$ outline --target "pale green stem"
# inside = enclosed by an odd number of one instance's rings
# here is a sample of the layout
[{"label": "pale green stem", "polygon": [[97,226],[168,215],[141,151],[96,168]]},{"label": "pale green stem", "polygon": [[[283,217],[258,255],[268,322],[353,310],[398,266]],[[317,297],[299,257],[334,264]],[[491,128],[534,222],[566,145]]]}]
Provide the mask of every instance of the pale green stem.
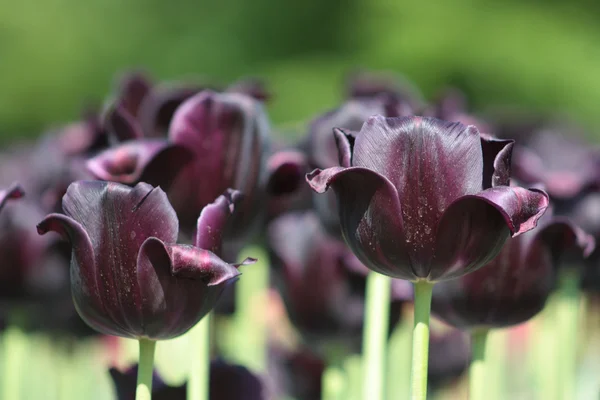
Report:
[{"label": "pale green stem", "polygon": [[148,339],[139,339],[139,355],[138,370],[136,394],[136,400],[151,400],[152,389],[153,371],[154,355],[155,351],[156,341]]},{"label": "pale green stem", "polygon": [[411,381],[412,383],[412,400],[426,400],[427,396],[427,383],[428,363],[429,341],[429,324],[433,283],[426,281],[418,281],[414,284],[415,292],[415,298],[414,302],[415,306],[413,336],[412,367]]},{"label": "pale green stem", "polygon": [[267,367],[267,354],[268,332],[265,317],[266,302],[269,285],[269,262],[267,253],[260,247],[253,246],[243,250],[241,259],[245,258],[246,254],[258,259],[258,263],[244,268],[243,275],[236,284],[236,313],[235,318],[237,330],[236,337],[236,353],[237,362],[260,374],[265,372]]},{"label": "pale green stem", "polygon": [[363,364],[364,371],[363,384],[363,400],[382,400],[384,397],[384,383],[386,360],[387,337],[389,328],[390,296],[391,296],[391,279],[375,272],[370,272],[367,278],[365,309],[365,318],[363,336],[363,355],[364,359]]},{"label": "pale green stem", "polygon": [[[507,352],[508,331],[505,329],[496,329],[489,333],[487,341],[487,347],[488,371],[487,375],[489,380],[488,388],[489,387],[487,400],[504,400],[506,397],[506,377],[508,361]],[[519,372],[523,373],[522,368]]]},{"label": "pale green stem", "polygon": [[556,325],[558,333],[557,342],[555,348],[560,356],[560,360],[557,360],[560,366],[557,370],[559,375],[554,378],[558,381],[562,383],[562,390],[558,393],[565,399],[571,399],[575,398],[578,344],[580,295],[579,288],[579,275],[576,269],[564,269],[559,277],[558,297]]},{"label": "pale green stem", "polygon": [[539,399],[550,400],[557,400],[561,398],[561,379],[557,379],[560,373],[560,363],[561,363],[559,351],[561,344],[559,343],[560,339],[558,332],[559,328],[557,324],[558,307],[559,299],[557,294],[552,294],[548,300],[542,315],[540,323],[536,326],[536,330],[534,333],[533,344],[536,348],[536,361],[535,363],[540,395]]},{"label": "pale green stem", "polygon": [[346,385],[346,376],[340,365],[331,365],[326,368],[322,377],[322,400],[344,400],[344,389]]},{"label": "pale green stem", "polygon": [[405,317],[398,325],[393,333],[389,343],[387,379],[387,387],[388,399],[401,399],[407,395],[410,391],[410,378],[411,360],[410,356],[412,343],[412,325]]},{"label": "pale green stem", "polygon": [[471,337],[471,347],[472,351],[471,360],[469,368],[469,400],[484,400],[489,398],[488,375],[486,360],[486,346],[489,330],[485,329],[473,331]]},{"label": "pale green stem", "polygon": [[207,400],[209,396],[210,360],[210,336],[211,314],[204,317],[190,332],[191,347],[192,351],[189,381],[187,387],[187,396],[189,399],[202,400]]},{"label": "pale green stem", "polygon": [[25,340],[23,332],[16,326],[12,325],[5,330],[4,337],[4,372],[3,370],[4,380],[3,395],[2,399],[9,400],[20,400],[21,396],[20,390],[21,386],[21,378],[23,370],[23,356],[25,349]]}]

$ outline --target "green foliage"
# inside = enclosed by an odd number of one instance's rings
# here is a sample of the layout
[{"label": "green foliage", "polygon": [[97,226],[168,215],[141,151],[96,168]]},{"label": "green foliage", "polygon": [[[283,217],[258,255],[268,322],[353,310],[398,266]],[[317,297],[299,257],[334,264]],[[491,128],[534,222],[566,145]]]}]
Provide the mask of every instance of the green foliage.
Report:
[{"label": "green foliage", "polygon": [[600,99],[600,76],[596,73],[600,55],[594,50],[600,36],[595,9],[565,2],[496,2],[489,0],[463,0],[434,2],[378,0],[279,2],[272,0],[218,2],[182,0],[171,2],[133,0],[125,2],[113,0],[52,0],[44,2],[12,2],[4,4],[0,19],[0,136],[38,135],[43,128],[77,118],[84,102],[100,103],[111,87],[116,73],[131,67],[143,67],[162,80],[202,75],[222,83],[250,74],[265,77],[276,93],[270,112],[275,123],[304,120],[325,107],[332,107],[341,98],[341,83],[345,74],[356,67],[401,71],[420,86],[429,97],[443,85],[458,85],[467,91],[477,108],[501,104],[512,104],[544,110],[562,110],[595,127],[600,126],[595,108]]}]

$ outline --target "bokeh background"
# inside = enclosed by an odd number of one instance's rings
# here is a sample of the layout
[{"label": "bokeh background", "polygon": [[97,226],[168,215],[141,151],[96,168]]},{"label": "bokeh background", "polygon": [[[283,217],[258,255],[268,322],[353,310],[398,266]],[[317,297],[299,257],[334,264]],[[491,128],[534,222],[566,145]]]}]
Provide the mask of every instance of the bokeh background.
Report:
[{"label": "bokeh background", "polygon": [[507,105],[568,114],[588,127],[591,136],[600,125],[597,109],[600,102],[600,5],[590,0],[565,2],[552,0],[463,0],[427,2],[416,0],[307,0],[299,2],[225,0],[221,1],[193,0],[162,1],[158,0],[49,0],[41,2],[27,0],[2,3],[0,15],[0,138],[5,141],[10,138],[38,135],[44,128],[79,118],[83,104],[99,104],[112,87],[117,72],[132,68],[143,68],[157,79],[203,78],[218,83],[225,83],[244,76],[263,77],[276,97],[269,105],[271,118],[276,124],[306,120],[318,112],[335,105],[342,97],[342,83],[345,76],[357,68],[402,72],[419,86],[427,98],[446,85],[457,86],[466,92],[473,107],[478,110]]}]

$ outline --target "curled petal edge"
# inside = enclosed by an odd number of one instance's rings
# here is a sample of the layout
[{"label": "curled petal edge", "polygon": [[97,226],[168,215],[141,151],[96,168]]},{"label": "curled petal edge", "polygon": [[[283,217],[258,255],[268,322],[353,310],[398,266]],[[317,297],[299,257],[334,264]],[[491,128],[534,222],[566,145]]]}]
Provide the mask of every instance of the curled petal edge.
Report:
[{"label": "curled petal edge", "polygon": [[549,205],[549,197],[543,190],[537,189],[527,189],[519,187],[498,186],[483,191],[477,194],[463,196],[455,200],[448,208],[452,207],[454,203],[470,198],[478,199],[486,202],[495,208],[503,217],[513,238],[536,227],[539,220],[545,212]]},{"label": "curled petal edge", "polygon": [[240,265],[247,265],[255,263],[257,259],[247,258],[242,263],[236,264],[229,264],[210,251],[191,246],[166,244],[156,237],[150,237],[145,240],[140,249],[138,256],[138,265],[140,262],[141,257],[147,257],[148,248],[152,245],[164,252],[168,259],[170,264],[168,267],[171,274],[177,278],[201,280],[208,286],[214,286],[225,283],[236,278],[241,274],[237,269]]},{"label": "curled petal edge", "polygon": [[243,196],[241,192],[233,189],[227,189],[225,193],[221,195],[212,203],[203,208],[198,219],[193,242],[196,247],[203,249],[209,250],[220,256],[222,242],[222,233],[229,218],[235,210],[235,206],[242,200]]}]

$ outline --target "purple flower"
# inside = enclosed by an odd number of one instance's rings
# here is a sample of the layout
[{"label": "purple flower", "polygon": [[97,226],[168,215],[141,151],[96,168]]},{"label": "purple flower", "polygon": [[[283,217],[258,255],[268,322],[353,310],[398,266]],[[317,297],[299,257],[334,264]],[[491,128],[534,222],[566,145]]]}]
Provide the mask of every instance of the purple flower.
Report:
[{"label": "purple flower", "polygon": [[245,195],[236,212],[234,232],[245,231],[257,219],[264,192],[269,126],[265,112],[259,102],[247,96],[234,93],[219,93],[204,91],[187,100],[177,111],[171,124],[169,136],[172,143],[185,147],[194,153],[193,161],[185,166],[175,180],[168,193],[184,230],[189,230],[195,217],[203,207],[229,187],[239,190]]},{"label": "purple flower", "polygon": [[[347,338],[360,340],[364,318],[364,307],[367,270],[341,240],[327,234],[321,225],[317,216],[311,212],[285,214],[269,224],[268,241],[272,252],[275,266],[273,273],[292,322],[306,338],[315,339],[318,343],[324,338]],[[412,300],[412,291],[406,289],[408,282],[397,280],[394,284],[390,329],[399,320],[402,301]]]},{"label": "purple flower", "polygon": [[512,141],[497,140],[481,136],[475,127],[423,117],[391,118],[376,116],[369,119],[355,138],[341,130],[335,130],[341,166],[312,172],[306,178],[315,191],[322,193],[332,186],[337,196],[342,232],[351,249],[366,266],[375,271],[392,277],[414,281],[422,279],[437,281],[454,278],[475,270],[489,262],[500,250],[506,239],[532,229],[548,205],[548,196],[542,191],[509,186]]},{"label": "purple flower", "polygon": [[564,218],[558,217],[550,217],[547,222],[543,221],[538,228],[523,235],[507,240],[499,255],[481,269],[460,278],[439,283],[434,287],[432,309],[435,314],[447,322],[462,329],[493,328],[505,327],[522,323],[530,319],[543,309],[546,301],[553,288],[557,269],[565,258],[588,256],[594,248],[594,239]]},{"label": "purple flower", "polygon": [[169,339],[185,333],[213,308],[226,284],[238,276],[237,265],[226,264],[215,252],[220,250],[221,231],[238,193],[232,192],[220,197],[212,204],[203,209],[198,220],[198,231],[193,246],[175,244],[178,234],[178,220],[163,190],[141,183],[132,188],[117,183],[96,181],[80,181],[70,185],[63,199],[63,208],[66,215],[51,214],[38,224],[38,233],[43,234],[52,230],[69,239],[72,247],[71,276],[73,300],[80,315],[87,324],[101,333],[131,338]]}]

